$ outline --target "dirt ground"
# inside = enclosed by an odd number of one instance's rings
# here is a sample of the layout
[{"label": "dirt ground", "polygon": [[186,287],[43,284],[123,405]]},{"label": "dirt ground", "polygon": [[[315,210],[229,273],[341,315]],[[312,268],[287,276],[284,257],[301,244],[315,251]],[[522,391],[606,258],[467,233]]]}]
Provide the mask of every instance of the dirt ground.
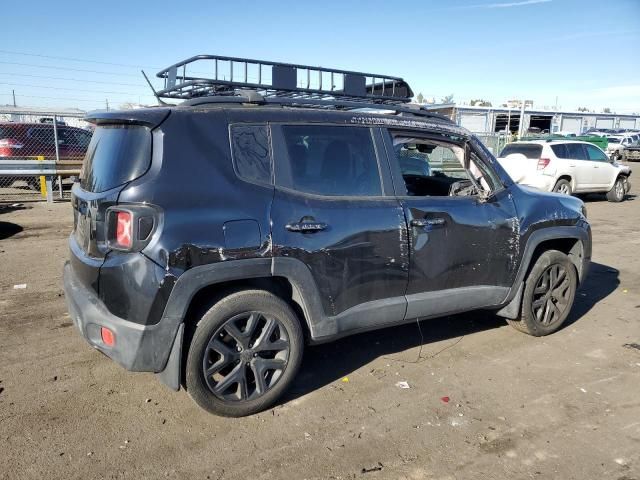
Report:
[{"label": "dirt ground", "polygon": [[[201,411],[184,391],[173,393],[161,385],[152,374],[130,374],[87,345],[73,327],[65,309],[61,277],[71,219],[70,204],[26,204],[27,209],[0,212],[0,479],[78,478],[318,479],[335,478],[391,479],[640,479],[640,350],[624,345],[640,343],[640,198],[632,198],[619,205],[593,198],[587,204],[594,239],[593,268],[578,297],[568,325],[550,337],[535,338],[519,333],[488,312],[480,312],[421,322],[422,337],[416,324],[358,335],[330,344],[307,349],[301,374],[283,402],[272,410],[244,419],[221,419]],[[405,380],[410,389],[395,386]]]}]

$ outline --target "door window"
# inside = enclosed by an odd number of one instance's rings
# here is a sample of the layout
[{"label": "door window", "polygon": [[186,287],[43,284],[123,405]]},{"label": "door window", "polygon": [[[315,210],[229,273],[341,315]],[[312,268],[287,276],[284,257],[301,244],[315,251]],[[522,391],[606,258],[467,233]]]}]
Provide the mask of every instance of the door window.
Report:
[{"label": "door window", "polygon": [[585,145],[586,150],[587,154],[589,160],[595,161],[608,162],[609,160],[606,154],[598,148],[592,145]]},{"label": "door window", "polygon": [[306,193],[329,196],[380,196],[382,192],[378,163],[370,128],[311,125],[282,126],[283,146],[277,157],[282,160],[277,163],[276,180],[278,185]]},{"label": "door window", "polygon": [[460,137],[448,135],[438,135],[418,137],[402,132],[391,132],[396,164],[392,167],[398,168],[405,186],[407,196],[456,196],[487,195],[498,188],[499,181],[495,175],[480,159],[471,149],[469,168],[465,170],[465,140]]},{"label": "door window", "polygon": [[568,143],[564,145],[566,145],[567,151],[567,158],[571,159],[582,160],[586,160],[587,158],[582,144],[578,143]]}]

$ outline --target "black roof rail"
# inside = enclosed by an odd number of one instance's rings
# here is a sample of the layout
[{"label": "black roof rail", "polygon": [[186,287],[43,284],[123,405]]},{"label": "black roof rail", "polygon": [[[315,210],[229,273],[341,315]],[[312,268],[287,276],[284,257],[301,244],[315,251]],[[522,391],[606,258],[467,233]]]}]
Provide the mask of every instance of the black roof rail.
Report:
[{"label": "black roof rail", "polygon": [[164,80],[164,88],[157,92],[157,97],[187,100],[203,97],[237,95],[236,90],[251,91],[256,92],[266,98],[286,98],[324,101],[328,103],[338,100],[360,101],[378,105],[396,105],[410,102],[413,92],[408,84],[401,78],[387,75],[366,73],[328,68],[251,59],[213,55],[198,55],[179,62],[157,73],[157,77]]},{"label": "black roof rail", "polygon": [[211,104],[245,104],[250,103],[255,104],[279,106],[301,107],[351,111],[356,110],[382,110],[394,112],[399,115],[409,115],[444,120],[452,124],[452,120],[447,116],[435,113],[416,104],[402,105],[371,103],[359,101],[337,100],[330,101],[315,99],[276,97],[263,97],[255,92],[251,91],[250,92],[236,91],[234,96],[221,96],[199,97],[188,100],[182,103],[181,106],[195,106]]}]

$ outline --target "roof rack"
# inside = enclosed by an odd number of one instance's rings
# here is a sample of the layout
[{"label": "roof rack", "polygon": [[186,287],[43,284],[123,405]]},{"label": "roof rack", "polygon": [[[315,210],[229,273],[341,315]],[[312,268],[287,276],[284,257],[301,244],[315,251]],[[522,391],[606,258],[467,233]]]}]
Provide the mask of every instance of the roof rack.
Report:
[{"label": "roof rack", "polygon": [[187,100],[203,97],[237,95],[236,90],[253,91],[265,98],[286,98],[300,100],[324,101],[330,103],[334,100],[346,100],[354,102],[365,102],[376,105],[394,105],[408,103],[414,95],[410,87],[402,78],[387,75],[366,73],[310,66],[214,55],[198,55],[175,64],[157,73],[157,77],[164,79],[164,88],[156,93],[158,97]]}]

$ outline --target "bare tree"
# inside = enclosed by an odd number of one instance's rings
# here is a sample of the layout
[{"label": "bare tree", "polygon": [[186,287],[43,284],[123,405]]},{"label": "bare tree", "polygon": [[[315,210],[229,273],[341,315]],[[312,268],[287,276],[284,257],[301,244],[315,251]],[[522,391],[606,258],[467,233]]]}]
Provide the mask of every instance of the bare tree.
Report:
[{"label": "bare tree", "polygon": [[451,94],[446,96],[441,99],[441,103],[446,104],[450,103],[454,103],[454,94]]}]

